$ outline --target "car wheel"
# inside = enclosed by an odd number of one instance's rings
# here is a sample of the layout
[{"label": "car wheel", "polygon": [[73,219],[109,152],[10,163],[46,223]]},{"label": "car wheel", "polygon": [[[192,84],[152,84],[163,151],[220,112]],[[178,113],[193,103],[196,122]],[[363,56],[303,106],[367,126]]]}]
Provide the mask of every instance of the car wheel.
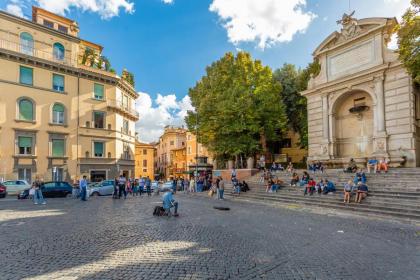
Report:
[{"label": "car wheel", "polygon": [[91,196],[95,196],[95,197],[99,196],[99,193],[97,192],[95,192],[91,194]]},{"label": "car wheel", "polygon": [[0,195],[0,198],[5,198],[6,196],[7,195],[4,194]]},{"label": "car wheel", "polygon": [[68,193],[68,195],[67,193],[65,197],[68,198],[72,198],[72,193]]}]

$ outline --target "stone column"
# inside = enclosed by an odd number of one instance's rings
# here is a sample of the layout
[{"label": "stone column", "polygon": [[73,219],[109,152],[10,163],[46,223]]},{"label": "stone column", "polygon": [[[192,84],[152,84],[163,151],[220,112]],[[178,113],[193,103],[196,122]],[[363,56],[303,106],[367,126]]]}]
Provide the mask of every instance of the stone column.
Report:
[{"label": "stone column", "polygon": [[323,137],[326,142],[328,142],[329,138],[329,123],[328,104],[328,95],[326,94],[322,96],[322,107],[323,113],[322,111],[323,121]]},{"label": "stone column", "polygon": [[322,94],[322,115],[323,135],[323,139],[322,143],[320,147],[321,151],[320,152],[322,158],[325,159],[329,159],[330,155],[329,151],[330,149],[329,145],[330,141],[330,130],[329,109],[329,103],[328,94],[324,94],[323,96]]},{"label": "stone column", "polygon": [[375,111],[374,117],[376,117],[374,127],[376,127],[376,134],[374,137],[374,155],[381,157],[388,157],[387,136],[385,122],[385,107],[384,84],[384,79],[383,75],[378,77],[375,77],[374,82],[374,90],[376,98]]},{"label": "stone column", "polygon": [[378,135],[384,134],[385,132],[385,109],[384,92],[383,77],[376,77],[374,81],[374,89],[376,97],[376,112],[377,122],[376,124]]}]

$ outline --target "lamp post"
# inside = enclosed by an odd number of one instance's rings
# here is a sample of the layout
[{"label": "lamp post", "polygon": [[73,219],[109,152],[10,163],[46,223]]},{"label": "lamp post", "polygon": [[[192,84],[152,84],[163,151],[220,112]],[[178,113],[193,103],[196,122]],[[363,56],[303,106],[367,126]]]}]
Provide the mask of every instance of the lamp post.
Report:
[{"label": "lamp post", "polygon": [[195,175],[195,188],[197,191],[198,183],[198,110],[196,113],[196,158]]}]

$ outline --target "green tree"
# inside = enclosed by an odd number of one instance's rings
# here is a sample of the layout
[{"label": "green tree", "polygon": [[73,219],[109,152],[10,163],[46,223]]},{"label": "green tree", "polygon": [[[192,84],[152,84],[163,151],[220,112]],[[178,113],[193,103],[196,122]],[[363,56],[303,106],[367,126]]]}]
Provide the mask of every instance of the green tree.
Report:
[{"label": "green tree", "polygon": [[398,50],[400,58],[407,70],[412,76],[415,84],[420,87],[420,0],[411,0],[411,6],[402,17],[402,22],[397,26],[398,42],[399,50]]},{"label": "green tree", "polygon": [[206,75],[189,90],[189,95],[196,112],[189,112],[186,118],[187,127],[194,132],[197,124],[199,131],[199,141],[205,145],[214,153],[217,158],[228,159],[251,156],[263,150],[264,141],[274,140],[281,136],[287,129],[287,119],[282,101],[278,93],[281,92],[281,85],[273,79],[272,70],[257,60],[253,60],[249,54],[244,52],[239,52],[236,57],[232,53],[228,53],[222,58],[206,68]]}]

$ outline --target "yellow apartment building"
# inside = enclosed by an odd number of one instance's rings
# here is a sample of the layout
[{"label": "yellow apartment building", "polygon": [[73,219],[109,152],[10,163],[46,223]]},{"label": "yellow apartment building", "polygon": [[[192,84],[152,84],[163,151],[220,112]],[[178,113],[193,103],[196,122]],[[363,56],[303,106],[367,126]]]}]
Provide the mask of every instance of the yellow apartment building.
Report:
[{"label": "yellow apartment building", "polygon": [[154,179],[155,172],[154,169],[154,165],[155,149],[153,145],[151,144],[136,142],[135,151],[135,176],[136,178],[145,177],[149,177],[150,179]]},{"label": "yellow apartment building", "polygon": [[117,75],[109,71],[101,57],[102,47],[78,37],[79,27],[75,21],[54,14],[33,6],[32,20],[25,19],[0,11],[0,178],[5,179],[26,179],[31,182],[37,175],[47,181],[52,179],[70,181],[85,174],[92,180],[111,178],[123,173],[129,176],[134,175],[135,123],[140,117],[134,109],[138,95],[133,86]]},{"label": "yellow apartment building", "polygon": [[156,160],[155,158],[156,166],[156,173],[162,174],[167,179],[171,174],[170,167],[171,169],[171,162],[174,162],[171,158],[171,151],[175,149],[186,147],[186,129],[177,127],[170,126],[166,126],[163,134],[159,139],[159,141],[155,144],[156,150]]},{"label": "yellow apartment building", "polygon": [[[208,165],[213,163],[213,158],[206,147],[200,143],[197,143],[197,138],[195,134],[189,131],[186,133],[187,143],[187,151],[186,155],[187,165],[190,171],[191,171],[191,167],[189,166],[195,165],[196,161],[196,157],[201,158],[207,157],[207,161]],[[198,151],[197,153],[197,149],[198,147]]]},{"label": "yellow apartment building", "polygon": [[169,175],[170,176],[176,177],[185,176],[187,170],[186,153],[186,147],[180,147],[182,148],[172,149],[171,152],[171,161]]}]

